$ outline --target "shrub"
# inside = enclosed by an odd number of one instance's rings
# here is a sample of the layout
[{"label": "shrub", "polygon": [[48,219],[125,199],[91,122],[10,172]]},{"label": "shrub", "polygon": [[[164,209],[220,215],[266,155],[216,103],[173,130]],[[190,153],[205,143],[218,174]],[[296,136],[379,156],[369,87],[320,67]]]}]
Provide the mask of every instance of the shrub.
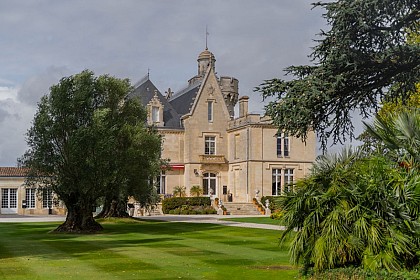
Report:
[{"label": "shrub", "polygon": [[262,196],[261,198],[261,202],[265,207],[265,202],[268,198],[269,202],[269,209],[272,211],[281,210],[280,204],[279,201],[281,198],[282,197],[274,196]]},{"label": "shrub", "polygon": [[164,214],[170,214],[169,211],[172,210],[176,209],[181,208],[184,206],[211,206],[211,201],[209,197],[174,197],[170,198],[167,198],[162,201],[162,210]]},{"label": "shrub", "polygon": [[277,220],[281,219],[284,214],[284,212],[280,210],[275,210],[270,216],[271,219],[275,219]]},{"label": "shrub", "polygon": [[362,268],[356,267],[347,267],[345,268],[330,269],[322,272],[314,272],[311,269],[308,275],[305,279],[312,280],[321,280],[325,279],[336,280],[346,279],[359,280],[401,280],[399,279],[411,280],[420,279],[419,272],[416,270],[409,271],[405,270],[399,271],[394,271],[390,272],[384,269],[375,272],[363,270]]},{"label": "shrub", "polygon": [[199,187],[201,186],[195,185],[191,187],[190,191],[190,195],[196,197],[198,197],[202,195],[203,194],[203,190]]},{"label": "shrub", "polygon": [[176,196],[181,197],[185,197],[186,195],[186,188],[183,186],[176,186],[175,188],[174,186],[173,194],[176,198]]},{"label": "shrub", "polygon": [[215,214],[218,212],[212,207],[206,207],[202,210],[202,214]]},{"label": "shrub", "polygon": [[290,248],[292,262],[296,264],[303,263],[305,268],[313,267],[318,271],[352,265],[360,266],[367,270],[382,270],[394,271],[412,268],[419,263],[418,253],[420,248],[418,224],[420,209],[420,197],[419,192],[420,174],[415,170],[400,168],[393,162],[380,156],[365,157],[359,152],[346,149],[340,154],[320,156],[314,164],[311,176],[297,182],[295,193],[289,193],[281,200],[284,211],[282,223],[287,227],[280,240],[286,241],[286,236],[293,236]]}]

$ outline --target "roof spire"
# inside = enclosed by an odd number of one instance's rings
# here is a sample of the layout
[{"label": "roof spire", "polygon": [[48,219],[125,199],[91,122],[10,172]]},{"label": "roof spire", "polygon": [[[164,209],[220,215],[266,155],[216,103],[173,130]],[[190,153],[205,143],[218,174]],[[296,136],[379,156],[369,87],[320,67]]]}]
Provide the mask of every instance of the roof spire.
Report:
[{"label": "roof spire", "polygon": [[208,31],[208,27],[206,24],[206,42],[205,40],[206,44],[206,48],[204,49],[208,50],[208,38],[209,32]]},{"label": "roof spire", "polygon": [[150,75],[150,68],[146,69],[148,70],[147,73],[147,77],[149,81]]}]

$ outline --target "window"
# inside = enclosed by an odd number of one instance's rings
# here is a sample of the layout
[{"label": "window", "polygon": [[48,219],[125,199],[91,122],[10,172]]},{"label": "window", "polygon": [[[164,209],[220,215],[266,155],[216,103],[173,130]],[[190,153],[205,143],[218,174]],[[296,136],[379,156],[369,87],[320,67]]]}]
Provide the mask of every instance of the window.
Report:
[{"label": "window", "polygon": [[290,156],[289,155],[289,138],[287,133],[284,133],[283,138],[284,155],[286,157]]},{"label": "window", "polygon": [[286,188],[287,186],[287,191],[291,191],[291,189],[290,188],[293,183],[293,169],[285,169],[284,172],[284,184]]},{"label": "window", "polygon": [[273,169],[272,172],[272,195],[274,195],[276,196],[281,194],[281,169]]},{"label": "window", "polygon": [[157,187],[157,193],[160,194],[165,194],[166,192],[166,176],[165,171],[162,171],[160,175],[157,179],[157,184],[156,189]]},{"label": "window", "polygon": [[34,188],[27,188],[26,191],[25,195],[26,203],[26,208],[35,208],[35,200],[36,194],[35,196],[36,189]]},{"label": "window", "polygon": [[277,134],[277,157],[281,157],[282,155],[282,139],[281,134]]},{"label": "window", "polygon": [[208,101],[208,122],[212,122],[213,120],[213,101]]},{"label": "window", "polygon": [[203,176],[203,194],[206,195],[216,195],[216,174],[212,173],[204,173]]},{"label": "window", "polygon": [[2,190],[2,200],[1,207],[4,208],[17,208],[17,190],[16,188],[12,188],[8,189],[9,188],[0,189]]},{"label": "window", "polygon": [[[272,195],[276,195],[275,196],[284,194],[285,191],[291,191],[290,187],[292,186],[294,178],[294,170],[292,169],[272,169]],[[281,179],[283,176],[283,182]],[[287,186],[287,190],[285,189]]]},{"label": "window", "polygon": [[288,157],[289,155],[289,138],[287,133],[279,133],[275,136],[277,137],[276,145],[277,157],[281,157],[283,156]]},{"label": "window", "polygon": [[42,202],[43,208],[47,208],[51,209],[52,207],[52,198],[53,200],[52,190],[47,188],[43,190],[43,194],[42,198],[43,198]]},{"label": "window", "polygon": [[213,136],[205,136],[205,155],[215,155],[216,153],[216,147],[215,137]]},{"label": "window", "polygon": [[159,122],[159,107],[155,106],[153,106],[152,109],[152,122],[154,123]]}]

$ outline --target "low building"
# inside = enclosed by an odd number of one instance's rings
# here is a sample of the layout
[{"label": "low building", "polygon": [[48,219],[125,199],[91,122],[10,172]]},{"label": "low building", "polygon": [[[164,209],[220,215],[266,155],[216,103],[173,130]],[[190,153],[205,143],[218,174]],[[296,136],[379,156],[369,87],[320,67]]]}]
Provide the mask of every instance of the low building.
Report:
[{"label": "low building", "polygon": [[43,189],[31,188],[24,186],[26,172],[26,168],[14,167],[0,167],[0,192],[1,196],[0,205],[0,214],[38,215],[59,214],[65,214],[65,208],[56,200],[54,195],[50,189]]},{"label": "low building", "polygon": [[[156,127],[163,138],[162,159],[169,159],[170,168],[162,171],[157,189],[160,194],[171,194],[176,186],[185,186],[187,195],[192,186],[201,186],[204,195],[212,195],[226,202],[251,202],[257,192],[261,196],[281,195],[291,183],[307,175],[316,155],[316,138],[314,133],[310,132],[305,143],[278,130],[271,122],[270,118],[248,112],[249,97],[245,96],[239,97],[237,78],[216,75],[215,67],[216,57],[207,48],[198,57],[198,73],[188,81],[188,86],[176,93],[167,90],[164,97],[147,76],[135,85],[135,90],[130,94],[129,98],[139,98],[148,111],[148,124]],[[234,116],[234,110],[239,100],[239,116]]]}]

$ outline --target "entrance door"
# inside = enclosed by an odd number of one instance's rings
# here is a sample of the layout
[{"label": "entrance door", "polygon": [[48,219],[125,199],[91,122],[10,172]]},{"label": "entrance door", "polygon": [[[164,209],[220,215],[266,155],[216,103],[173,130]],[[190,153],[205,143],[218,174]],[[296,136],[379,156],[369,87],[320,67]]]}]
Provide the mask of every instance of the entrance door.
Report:
[{"label": "entrance door", "polygon": [[203,176],[203,194],[206,195],[217,195],[216,190],[216,174],[212,173],[204,173]]},{"label": "entrance door", "polygon": [[1,189],[1,213],[4,214],[17,214],[17,188],[5,188]]}]

